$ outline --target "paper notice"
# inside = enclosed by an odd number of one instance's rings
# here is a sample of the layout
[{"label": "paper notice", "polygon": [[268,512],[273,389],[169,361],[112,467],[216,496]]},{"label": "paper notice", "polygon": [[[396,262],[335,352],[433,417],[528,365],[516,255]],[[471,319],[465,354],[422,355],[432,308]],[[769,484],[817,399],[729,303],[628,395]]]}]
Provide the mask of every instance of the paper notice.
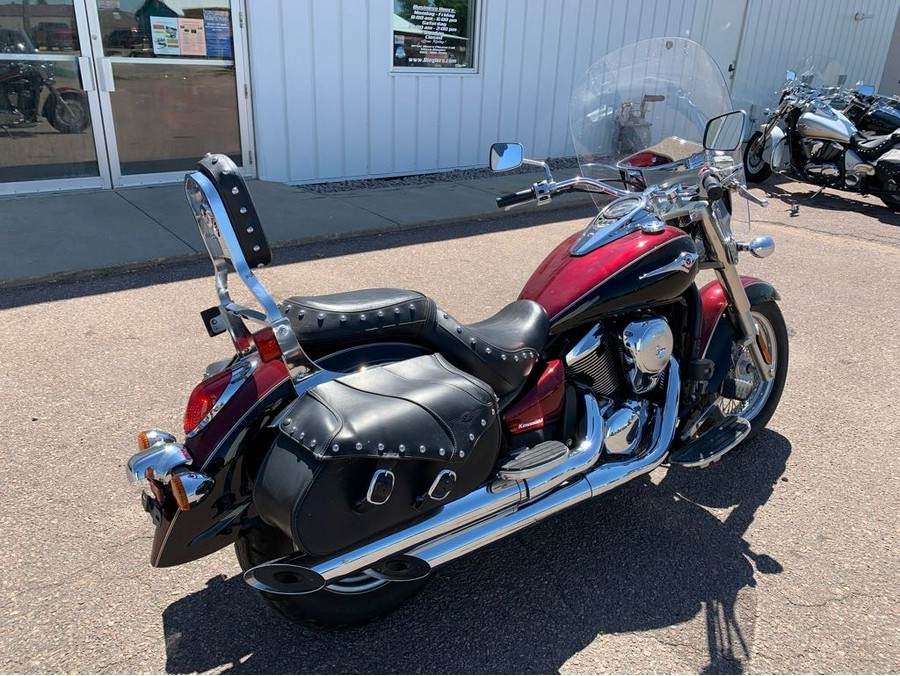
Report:
[{"label": "paper notice", "polygon": [[180,54],[183,56],[205,56],[207,55],[204,19],[196,19],[178,18],[178,29],[180,40]]}]

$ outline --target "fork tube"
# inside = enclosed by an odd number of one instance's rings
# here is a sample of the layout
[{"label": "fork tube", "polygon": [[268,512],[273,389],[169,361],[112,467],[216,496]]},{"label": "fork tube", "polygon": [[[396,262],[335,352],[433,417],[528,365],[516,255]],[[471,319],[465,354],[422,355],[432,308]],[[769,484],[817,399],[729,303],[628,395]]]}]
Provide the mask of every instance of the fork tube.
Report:
[{"label": "fork tube", "polygon": [[774,378],[775,371],[772,365],[766,363],[757,341],[757,329],[751,313],[751,305],[740,276],[725,243],[725,239],[713,215],[711,205],[701,210],[703,226],[707,242],[713,249],[715,257],[721,265],[714,270],[718,280],[729,300],[738,324],[739,338],[741,345],[749,350],[754,365],[761,378],[767,382]]}]

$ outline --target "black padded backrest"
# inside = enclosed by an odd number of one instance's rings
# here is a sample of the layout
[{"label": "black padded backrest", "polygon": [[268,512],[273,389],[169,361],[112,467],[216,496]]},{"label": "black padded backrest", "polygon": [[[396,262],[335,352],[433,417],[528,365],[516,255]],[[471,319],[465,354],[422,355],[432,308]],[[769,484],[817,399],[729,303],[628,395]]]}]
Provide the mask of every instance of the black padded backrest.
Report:
[{"label": "black padded backrest", "polygon": [[222,200],[245,258],[251,269],[269,264],[272,259],[271,250],[259,220],[258,215],[246,184],[237,166],[228,156],[220,154],[207,154],[198,164],[199,169],[215,186]]}]

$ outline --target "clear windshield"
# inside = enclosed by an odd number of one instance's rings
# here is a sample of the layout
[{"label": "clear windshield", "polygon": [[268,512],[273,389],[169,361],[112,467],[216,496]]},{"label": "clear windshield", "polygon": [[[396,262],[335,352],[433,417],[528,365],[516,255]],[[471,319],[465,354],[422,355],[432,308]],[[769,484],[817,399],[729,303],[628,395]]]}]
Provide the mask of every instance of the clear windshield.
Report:
[{"label": "clear windshield", "polygon": [[607,55],[592,65],[575,88],[570,103],[570,126],[582,175],[601,180],[608,180],[614,175],[609,166],[631,155],[647,149],[676,161],[682,160],[702,150],[703,133],[708,119],[733,110],[726,83],[715,61],[699,44],[683,38],[655,38],[624,47]]}]

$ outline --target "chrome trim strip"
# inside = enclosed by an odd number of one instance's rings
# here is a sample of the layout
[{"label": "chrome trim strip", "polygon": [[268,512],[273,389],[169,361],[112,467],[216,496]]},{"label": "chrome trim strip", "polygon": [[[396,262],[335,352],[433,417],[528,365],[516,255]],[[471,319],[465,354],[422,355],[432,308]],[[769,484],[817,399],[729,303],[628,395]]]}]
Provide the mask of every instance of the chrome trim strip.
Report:
[{"label": "chrome trim strip", "polygon": [[255,358],[253,359],[241,361],[231,367],[231,379],[228,385],[206,416],[201,420],[195,428],[186,433],[186,439],[192,438],[205,428],[217,414],[229,401],[240,388],[246,380],[250,378],[255,371],[259,364],[259,360]]},{"label": "chrome trim strip", "polygon": [[642,274],[638,279],[643,279],[651,277],[660,276],[674,271],[689,273],[693,266],[699,258],[699,254],[688,252],[682,252],[671,262],[655,270]]}]

